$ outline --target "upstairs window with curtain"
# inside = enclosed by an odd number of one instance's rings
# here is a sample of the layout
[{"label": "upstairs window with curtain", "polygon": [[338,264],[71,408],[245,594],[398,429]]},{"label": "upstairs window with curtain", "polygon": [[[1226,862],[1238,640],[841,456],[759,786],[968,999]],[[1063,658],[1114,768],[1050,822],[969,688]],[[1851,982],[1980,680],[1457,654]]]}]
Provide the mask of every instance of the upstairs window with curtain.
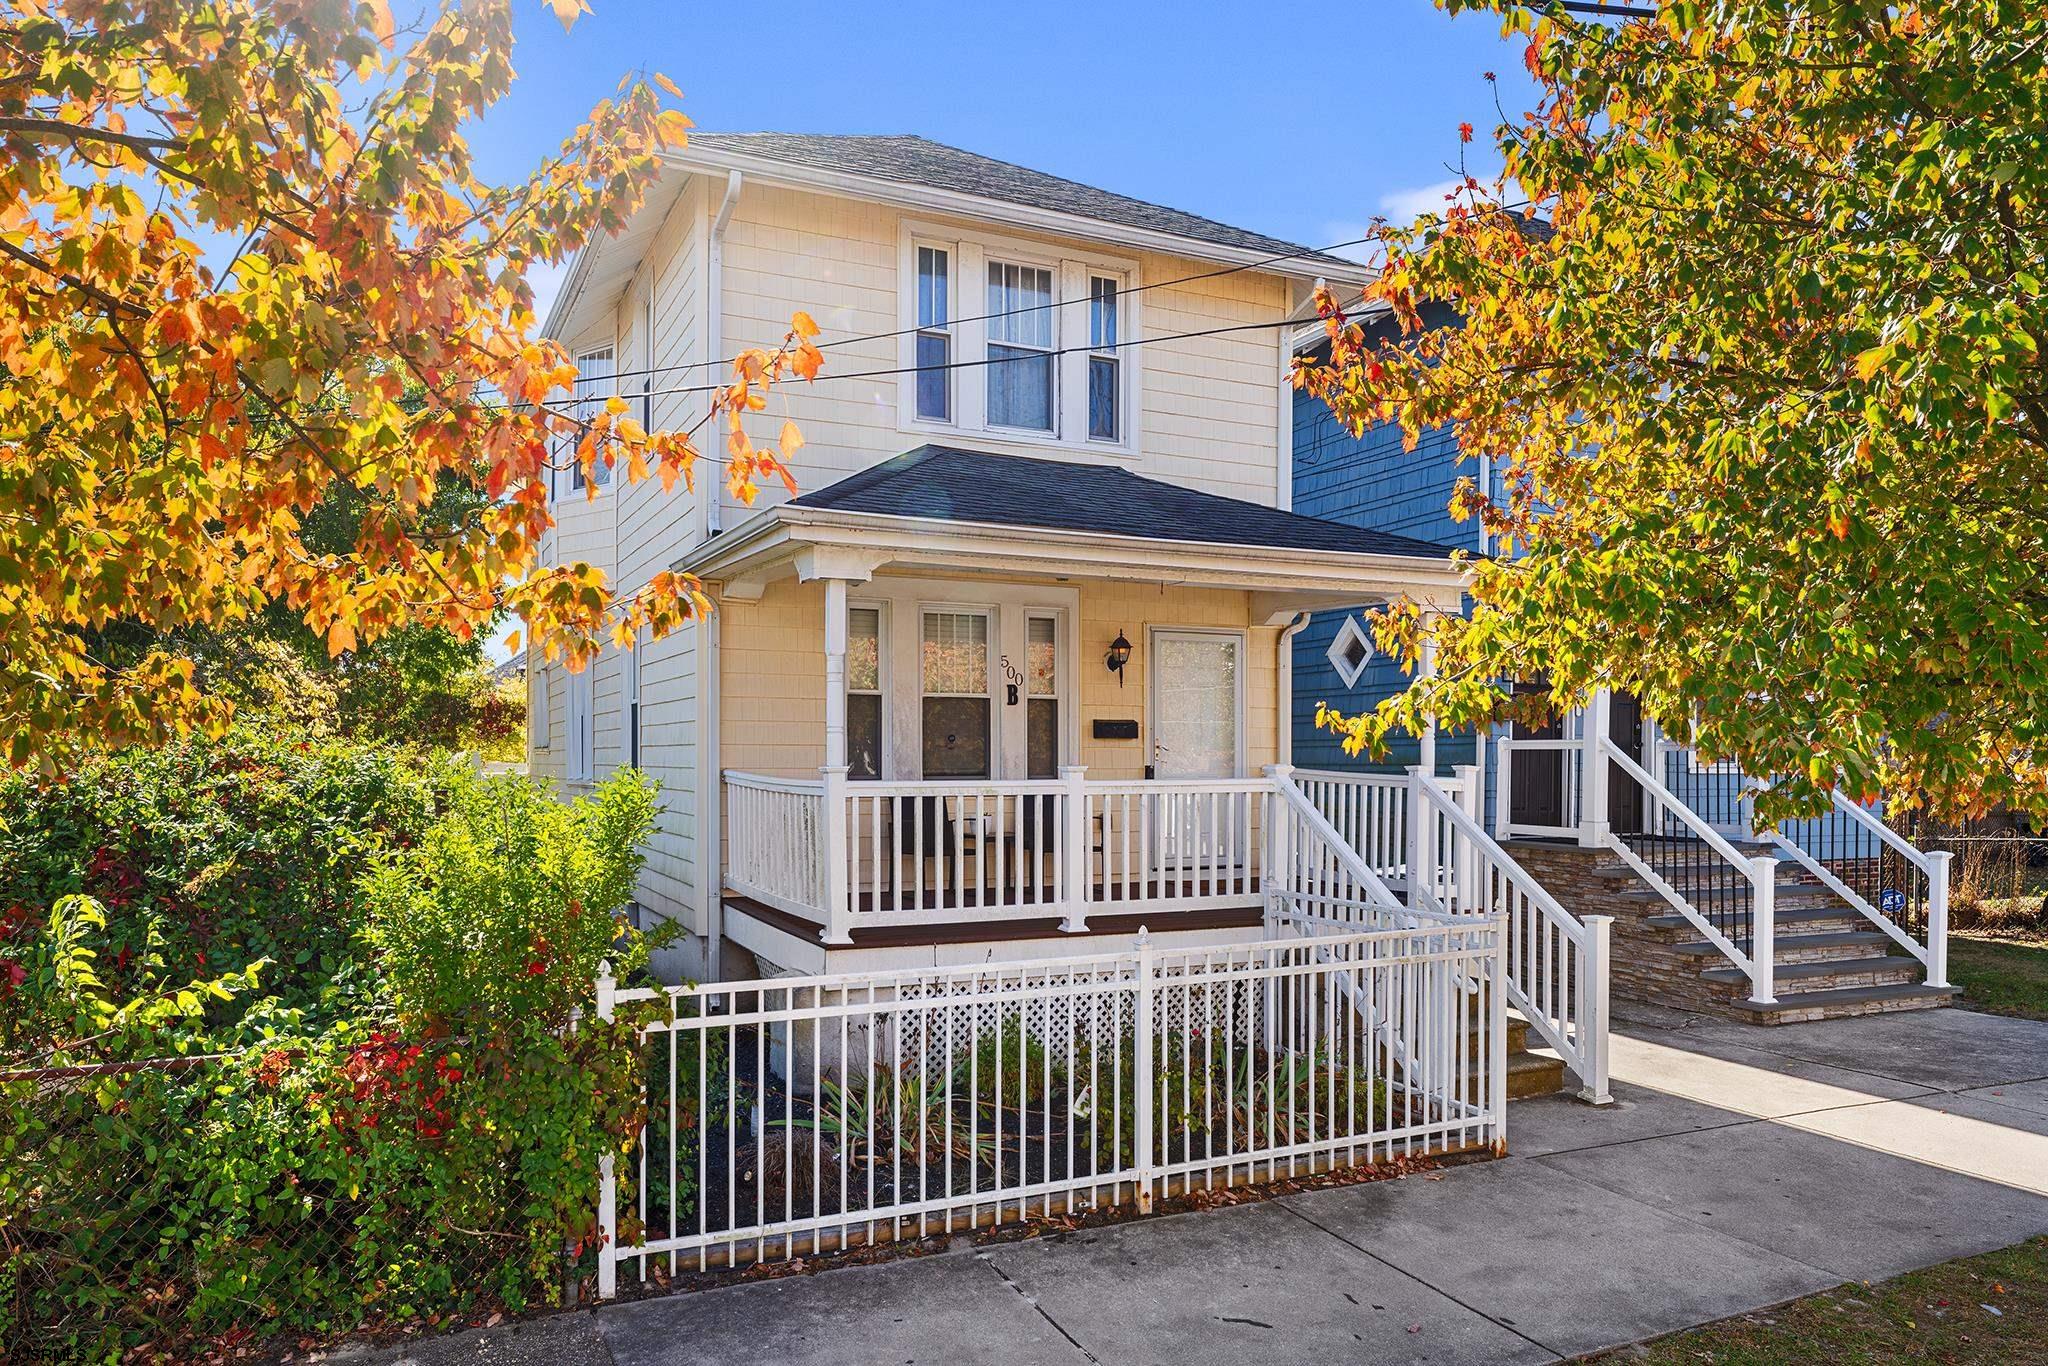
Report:
[{"label": "upstairs window with curtain", "polygon": [[1088,434],[1091,440],[1116,441],[1121,439],[1120,410],[1121,381],[1118,330],[1118,284],[1113,278],[1097,276],[1090,280],[1090,349],[1087,356]]},{"label": "upstairs window with curtain", "polygon": [[[578,354],[576,358],[578,373],[570,412],[581,422],[586,422],[602,411],[604,403],[615,393],[613,352],[609,346]],[[582,439],[580,428],[563,438],[559,460],[569,465],[569,488],[579,491],[585,487],[584,471],[575,458]],[[600,462],[594,470],[594,482],[601,487],[609,484],[610,470]]]},{"label": "upstairs window with curtain", "polygon": [[925,779],[990,778],[989,617],[982,612],[928,611],[923,616],[921,643],[921,753],[922,775]]},{"label": "upstairs window with curtain", "polygon": [[1055,430],[1053,277],[1048,268],[993,261],[988,263],[988,315],[987,418],[989,425],[1048,432]]},{"label": "upstairs window with curtain", "polygon": [[919,419],[946,422],[952,421],[952,351],[949,253],[941,248],[921,246],[917,250],[917,308],[915,412]]},{"label": "upstairs window with curtain", "polygon": [[882,692],[880,666],[880,610],[872,608],[849,608],[846,670],[847,759],[850,779],[877,780],[881,777],[882,733]]},{"label": "upstairs window with curtain", "polygon": [[1060,693],[1057,648],[1057,619],[1048,615],[1033,615],[1026,619],[1026,667],[1028,776],[1034,778],[1057,778],[1061,759]]}]

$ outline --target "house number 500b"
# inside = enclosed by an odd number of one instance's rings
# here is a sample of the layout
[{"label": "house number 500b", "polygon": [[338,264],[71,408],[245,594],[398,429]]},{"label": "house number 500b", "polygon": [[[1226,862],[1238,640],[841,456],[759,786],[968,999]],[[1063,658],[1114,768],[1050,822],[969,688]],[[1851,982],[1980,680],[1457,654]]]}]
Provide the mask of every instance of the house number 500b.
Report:
[{"label": "house number 500b", "polygon": [[1005,678],[1006,706],[1018,706],[1023,678],[1020,672],[1016,670],[1008,656],[1004,654],[999,661]]}]

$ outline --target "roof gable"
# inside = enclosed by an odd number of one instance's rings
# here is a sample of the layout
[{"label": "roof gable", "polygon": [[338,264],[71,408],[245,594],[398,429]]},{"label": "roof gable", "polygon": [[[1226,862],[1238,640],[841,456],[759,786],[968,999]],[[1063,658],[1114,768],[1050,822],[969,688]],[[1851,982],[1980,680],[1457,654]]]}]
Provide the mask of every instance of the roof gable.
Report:
[{"label": "roof gable", "polygon": [[1359,263],[1297,244],[936,142],[917,135],[836,135],[784,133],[690,133],[688,147],[704,151],[737,153],[814,169],[939,190],[1093,220],[1116,227],[1167,234],[1193,242],[1269,256],[1310,269],[1321,267],[1355,274]]}]

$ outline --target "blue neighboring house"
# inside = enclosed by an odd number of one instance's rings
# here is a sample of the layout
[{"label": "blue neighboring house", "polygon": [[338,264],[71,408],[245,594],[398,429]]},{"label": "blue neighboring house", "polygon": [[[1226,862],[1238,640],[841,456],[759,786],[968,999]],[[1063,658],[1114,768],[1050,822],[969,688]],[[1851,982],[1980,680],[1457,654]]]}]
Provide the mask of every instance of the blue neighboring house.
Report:
[{"label": "blue neighboring house", "polygon": [[[1456,437],[1449,427],[1432,430],[1412,451],[1404,449],[1398,422],[1380,424],[1353,438],[1318,397],[1296,392],[1293,413],[1293,510],[1305,515],[1399,534],[1447,546],[1481,550],[1481,533],[1476,521],[1455,522],[1447,509],[1459,477],[1479,475],[1473,462],[1459,463]],[[1401,769],[1417,761],[1417,743],[1411,738],[1396,743],[1387,761],[1369,762],[1344,756],[1338,738],[1314,726],[1315,708],[1320,701],[1348,714],[1361,711],[1406,687],[1408,674],[1373,647],[1361,608],[1319,611],[1294,639],[1293,763],[1299,767]],[[1479,761],[1473,734],[1440,735],[1437,747],[1439,770]],[[1425,321],[1434,325],[1451,316],[1446,308],[1434,317],[1425,309]]]}]

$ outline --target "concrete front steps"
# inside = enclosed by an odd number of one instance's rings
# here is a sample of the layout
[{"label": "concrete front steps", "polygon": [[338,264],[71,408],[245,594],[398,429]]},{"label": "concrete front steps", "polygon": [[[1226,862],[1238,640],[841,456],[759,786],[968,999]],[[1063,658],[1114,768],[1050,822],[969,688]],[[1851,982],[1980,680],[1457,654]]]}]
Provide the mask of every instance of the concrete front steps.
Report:
[{"label": "concrete front steps", "polygon": [[[1775,893],[1775,1003],[1760,1006],[1750,1000],[1749,977],[1612,851],[1517,839],[1507,845],[1512,855],[1573,913],[1614,915],[1611,973],[1612,996],[1770,1025],[1946,1006],[1958,990],[1926,987],[1924,968],[1858,912],[1792,862],[1780,862]],[[1770,853],[1772,847],[1753,841],[1733,841],[1744,854]],[[1713,920],[1711,904],[1699,907]]]},{"label": "concrete front steps", "polygon": [[1508,1011],[1507,1094],[1509,1101],[1556,1093],[1564,1088],[1566,1071],[1563,1061],[1555,1055],[1530,1051],[1529,1045],[1530,1022],[1512,1009]]},{"label": "concrete front steps", "polygon": [[[1530,1021],[1511,1008],[1506,1012],[1507,1028],[1507,1098],[1513,1100],[1553,1094],[1565,1088],[1566,1069],[1562,1060],[1551,1053],[1532,1051],[1530,1047]],[[1467,1034],[1468,1055],[1477,1059],[1482,1035],[1475,1019]]]}]

